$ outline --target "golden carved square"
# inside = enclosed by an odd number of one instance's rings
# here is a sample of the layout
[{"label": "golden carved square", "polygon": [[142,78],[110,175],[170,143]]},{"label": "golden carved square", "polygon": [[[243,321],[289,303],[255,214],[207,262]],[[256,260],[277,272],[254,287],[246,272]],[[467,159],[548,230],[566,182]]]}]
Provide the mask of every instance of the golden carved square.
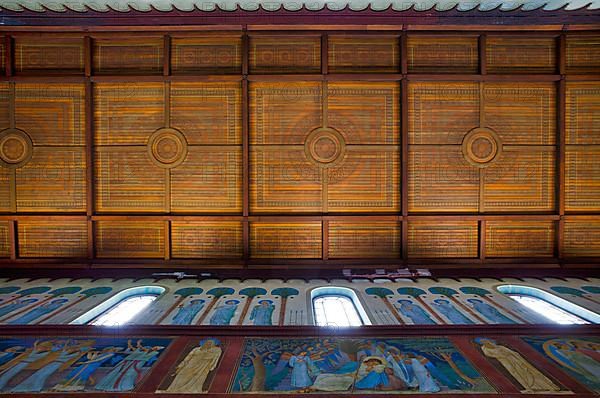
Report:
[{"label": "golden carved square", "polygon": [[321,235],[322,231],[320,222],[292,223],[278,223],[250,222],[250,252],[251,258],[321,258],[322,254],[321,250]]},{"label": "golden carved square", "polygon": [[242,230],[242,223],[237,221],[225,222],[205,222],[173,221],[171,224],[172,248],[172,254],[173,258],[241,258],[243,253]]}]

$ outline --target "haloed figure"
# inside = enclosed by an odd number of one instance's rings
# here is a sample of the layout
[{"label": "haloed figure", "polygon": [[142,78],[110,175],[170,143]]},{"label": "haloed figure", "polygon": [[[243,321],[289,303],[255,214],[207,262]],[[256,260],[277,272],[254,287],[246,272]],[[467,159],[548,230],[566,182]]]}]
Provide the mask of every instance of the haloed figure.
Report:
[{"label": "haloed figure", "polygon": [[210,319],[210,325],[229,325],[236,312],[239,301],[237,300],[228,300],[223,304],[216,307],[214,312]]},{"label": "haloed figure", "polygon": [[256,306],[253,309],[250,316],[250,320],[252,320],[254,325],[272,325],[272,315],[275,308],[271,300],[260,300]]}]

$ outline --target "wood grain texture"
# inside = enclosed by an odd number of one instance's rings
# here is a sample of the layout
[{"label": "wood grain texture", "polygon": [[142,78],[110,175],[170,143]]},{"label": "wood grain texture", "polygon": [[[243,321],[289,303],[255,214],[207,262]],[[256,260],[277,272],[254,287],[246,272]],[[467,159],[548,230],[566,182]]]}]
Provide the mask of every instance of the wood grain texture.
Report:
[{"label": "wood grain texture", "polygon": [[61,257],[66,258],[70,257],[79,258],[84,258],[87,254],[87,224],[85,220],[79,221],[19,221],[17,225],[18,235],[18,244],[19,256],[24,258],[37,257]]},{"label": "wood grain texture", "polygon": [[154,38],[121,39],[111,38],[99,38],[94,40],[94,72],[97,74],[162,74],[164,47],[162,37]]},{"label": "wood grain texture", "polygon": [[399,37],[376,37],[370,36],[354,37],[330,35],[328,38],[328,67],[329,73],[395,73],[399,72]]},{"label": "wood grain texture", "polygon": [[486,257],[551,257],[554,252],[555,223],[552,221],[494,221],[488,220],[486,223]]},{"label": "wood grain texture", "polygon": [[0,36],[0,73],[4,75],[6,73],[5,69],[6,61],[6,50],[4,42],[5,42],[5,38],[4,36]]},{"label": "wood grain texture", "polygon": [[576,145],[567,145],[565,155],[565,211],[587,211],[591,212],[600,211],[600,147],[596,146]]},{"label": "wood grain texture", "polygon": [[278,223],[250,222],[250,258],[321,258],[322,253],[321,244],[322,239],[321,234],[321,222],[293,223]]},{"label": "wood grain texture", "polygon": [[10,181],[13,174],[13,170],[4,167],[0,167],[0,212],[10,212],[12,208],[11,197],[11,185]]},{"label": "wood grain texture", "polygon": [[11,248],[10,247],[10,223],[7,221],[0,221],[0,257],[10,257]]},{"label": "wood grain texture", "polygon": [[217,37],[213,36],[199,37],[174,37],[171,41],[171,67],[173,74],[201,73],[210,74],[218,74],[241,73],[241,67],[242,52],[241,45],[241,36],[237,35],[233,36],[221,35]]},{"label": "wood grain texture", "polygon": [[96,255],[100,258],[164,258],[165,234],[164,222],[160,221],[96,221],[95,226]]},{"label": "wood grain texture", "polygon": [[401,236],[400,222],[380,222],[358,223],[331,221],[329,222],[328,251],[328,258],[396,258],[400,257]]},{"label": "wood grain texture", "polygon": [[460,257],[469,258],[477,257],[478,228],[477,221],[451,222],[431,222],[413,221],[408,223],[408,258],[447,258]]},{"label": "wood grain texture", "polygon": [[23,37],[16,37],[14,43],[14,49],[15,53],[14,64],[16,74],[24,72],[57,72],[64,73],[83,74],[84,70],[84,59],[83,38],[69,38],[46,36],[39,36],[29,37],[25,36]]},{"label": "wood grain texture", "polygon": [[556,39],[552,37],[543,38],[523,37],[496,37],[488,35],[486,39],[487,73],[555,73],[557,69]]},{"label": "wood grain texture", "polygon": [[171,224],[172,254],[173,258],[241,258],[243,253],[242,230],[242,222],[183,222],[173,221]]},{"label": "wood grain texture", "polygon": [[600,68],[600,36],[583,36],[567,35],[566,42],[566,73],[573,73],[584,74],[589,73],[597,73]]},{"label": "wood grain texture", "polygon": [[0,83],[0,130],[10,127],[10,119],[11,115],[10,114],[9,95],[10,91],[8,83]]},{"label": "wood grain texture", "polygon": [[416,35],[409,35],[407,41],[408,73],[477,73],[478,67],[478,40],[476,36],[468,37],[453,37],[449,36],[443,37],[438,36]]},{"label": "wood grain texture", "polygon": [[564,223],[564,236],[562,252],[565,257],[596,257],[600,256],[600,217],[592,217],[581,219],[575,219],[566,217]]},{"label": "wood grain texture", "polygon": [[282,36],[250,36],[250,43],[249,64],[251,73],[316,73],[320,72],[321,64],[321,42],[320,37]]},{"label": "wood grain texture", "polygon": [[600,82],[566,82],[565,126],[566,144],[593,145],[600,144],[600,123],[597,118],[600,113]]}]

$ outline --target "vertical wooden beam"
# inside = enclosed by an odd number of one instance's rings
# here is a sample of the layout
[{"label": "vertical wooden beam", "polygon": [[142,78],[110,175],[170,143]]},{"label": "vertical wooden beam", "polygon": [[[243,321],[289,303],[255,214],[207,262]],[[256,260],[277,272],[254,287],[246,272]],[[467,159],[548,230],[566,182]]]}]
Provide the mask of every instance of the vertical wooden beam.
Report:
[{"label": "vertical wooden beam", "polygon": [[17,258],[17,251],[18,253],[17,246],[18,244],[17,223],[14,219],[9,221],[9,225],[10,253],[10,259],[12,260],[16,260]]},{"label": "vertical wooden beam", "polygon": [[408,40],[406,26],[404,26],[403,31],[400,37],[400,71],[402,75],[406,75],[408,72],[408,55],[407,38]]},{"label": "vertical wooden beam", "polygon": [[7,78],[13,75],[14,56],[13,41],[12,37],[10,35],[6,35],[4,38],[5,61],[5,74]]},{"label": "vertical wooden beam", "polygon": [[169,220],[165,220],[164,223],[165,237],[164,258],[165,260],[169,260],[171,257],[171,223]]},{"label": "vertical wooden beam", "polygon": [[94,227],[92,219],[95,209],[94,180],[94,128],[93,101],[94,88],[91,79],[93,71],[93,39],[89,36],[84,36],[84,71],[86,79],[85,86],[85,133],[86,155],[86,204],[87,226],[87,256],[91,261],[95,256]]},{"label": "vertical wooden beam", "polygon": [[479,253],[479,258],[481,262],[485,261],[486,255],[486,220],[479,220]]},{"label": "vertical wooden beam", "polygon": [[[12,167],[9,171],[9,193],[11,212],[16,213],[17,211],[17,197],[16,176],[17,170]],[[14,82],[9,82],[9,128],[16,128],[16,88]]]},{"label": "vertical wooden beam", "polygon": [[328,68],[328,58],[329,48],[328,35],[327,33],[323,33],[321,37],[321,72],[323,75],[327,75],[329,73]]},{"label": "vertical wooden beam", "polygon": [[242,188],[243,194],[242,199],[243,229],[242,228],[243,251],[244,266],[247,267],[250,256],[250,236],[248,216],[249,216],[249,189],[250,169],[249,146],[250,142],[249,89],[248,75],[249,71],[249,37],[244,25],[242,39],[242,119]]},{"label": "vertical wooden beam", "polygon": [[322,223],[322,259],[324,260],[328,260],[329,244],[329,221],[327,220],[323,220]]},{"label": "vertical wooden beam", "polygon": [[[408,144],[408,82],[404,74],[401,83],[401,113],[400,117],[401,121],[401,140],[400,138],[401,149],[400,153],[401,159],[400,181],[401,189],[401,214],[402,218],[401,229],[401,252],[403,260],[407,260],[408,254],[408,221],[405,219],[408,214],[408,155],[409,151]],[[404,33],[401,38],[402,48],[406,48],[406,36]],[[406,69],[406,57],[405,54],[402,58],[403,71]],[[401,50],[402,54],[406,53]]]},{"label": "vertical wooden beam", "polygon": [[163,38],[163,76],[170,76],[171,74],[171,39],[170,35],[165,35]]},{"label": "vertical wooden beam", "polygon": [[558,83],[557,110],[556,114],[557,142],[557,157],[556,161],[557,175],[555,191],[556,195],[556,204],[558,213],[561,217],[557,223],[555,242],[555,256],[559,259],[563,257],[563,253],[565,202],[565,179],[566,137],[566,83],[565,79],[566,63],[566,36],[563,32],[558,39],[558,67],[561,79]]},{"label": "vertical wooden beam", "polygon": [[479,60],[479,74],[482,75],[486,75],[487,73],[487,55],[486,51],[487,35],[484,33],[479,36],[478,44]]},{"label": "vertical wooden beam", "polygon": [[84,73],[86,77],[90,77],[92,74],[92,68],[93,62],[92,64],[93,50],[93,42],[91,36],[84,36]]}]

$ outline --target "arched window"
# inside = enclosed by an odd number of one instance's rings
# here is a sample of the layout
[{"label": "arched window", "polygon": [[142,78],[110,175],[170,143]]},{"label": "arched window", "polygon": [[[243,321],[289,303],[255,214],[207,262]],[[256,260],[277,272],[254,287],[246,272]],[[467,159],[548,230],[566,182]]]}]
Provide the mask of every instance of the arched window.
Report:
[{"label": "arched window", "polygon": [[139,315],[166,290],[158,286],[142,286],[121,291],[92,309],[86,313],[74,320],[71,324],[89,324],[99,326],[114,326],[123,325],[128,323]]},{"label": "arched window", "polygon": [[496,288],[502,293],[543,317],[548,319],[549,323],[568,324],[581,324],[598,323],[600,320],[600,316],[595,313],[543,290],[527,286],[509,285],[506,285]]},{"label": "arched window", "polygon": [[323,287],[312,290],[311,295],[314,319],[317,326],[333,326],[342,327],[361,326],[367,324],[371,324],[355,293],[352,289],[338,287]]}]

